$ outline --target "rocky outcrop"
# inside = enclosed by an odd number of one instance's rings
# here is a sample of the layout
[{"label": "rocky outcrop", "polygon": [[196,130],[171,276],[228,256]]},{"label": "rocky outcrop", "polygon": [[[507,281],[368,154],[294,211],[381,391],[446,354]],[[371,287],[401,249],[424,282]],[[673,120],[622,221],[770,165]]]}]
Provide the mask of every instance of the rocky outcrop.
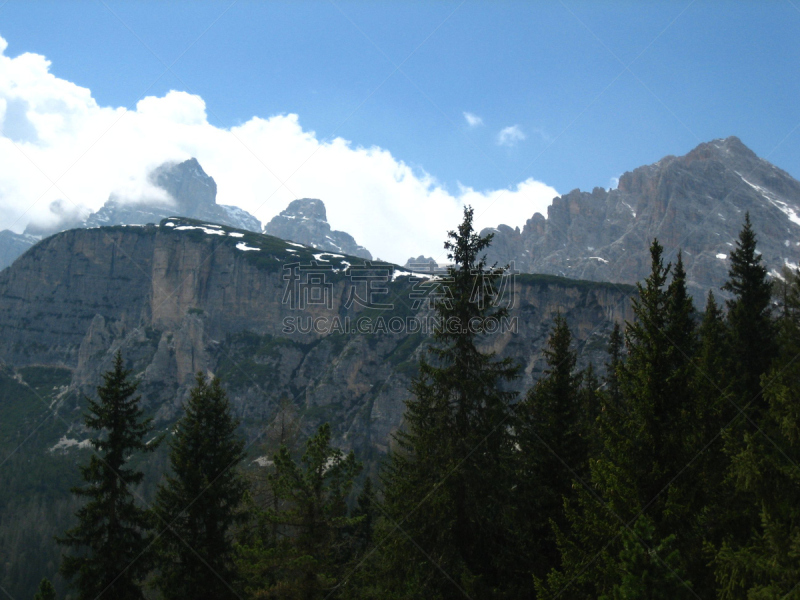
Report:
[{"label": "rocky outcrop", "polygon": [[[284,398],[292,401],[309,431],[325,419],[333,424],[338,442],[346,447],[385,451],[390,433],[400,425],[410,382],[431,335],[406,325],[409,318],[423,324],[431,311],[425,302],[415,307],[412,301],[420,280],[387,264],[372,264],[387,291],[379,300],[395,308],[383,311],[352,301],[352,287],[360,285],[349,270],[364,264],[356,258],[310,249],[272,237],[183,219],[169,219],[156,226],[71,230],[44,240],[0,275],[0,360],[16,366],[55,365],[72,370],[72,391],[91,393],[119,349],[140,381],[140,392],[160,424],[175,419],[197,372],[221,377],[246,428],[254,435]],[[590,360],[602,365],[607,335],[614,323],[630,318],[629,287],[568,280],[556,277],[524,275],[509,283],[504,301],[510,306],[514,330],[500,331],[486,339],[486,349],[516,359],[524,368],[523,377],[514,384],[521,392],[541,374],[544,363],[541,351],[557,311],[565,315],[575,334],[583,365]],[[297,263],[322,276],[323,302],[294,302],[290,292],[306,284],[293,280]],[[316,327],[335,318],[346,324],[343,331]],[[370,318],[374,331],[365,333],[354,330],[361,318]],[[405,326],[394,332],[385,325],[394,318]],[[357,296],[367,298],[360,287]]]},{"label": "rocky outcrop", "polygon": [[272,219],[264,228],[264,233],[320,249],[357,256],[369,260],[373,259],[371,253],[365,248],[357,244],[352,236],[345,232],[332,230],[327,220],[326,210],[323,202],[318,199],[304,198],[292,201],[286,209]]},{"label": "rocky outcrop", "polygon": [[648,246],[655,237],[665,246],[668,260],[674,260],[680,248],[683,252],[689,286],[695,298],[703,298],[709,289],[717,292],[727,278],[728,256],[734,247],[745,213],[749,211],[765,262],[775,275],[784,264],[800,264],[800,183],[785,172],[757,156],[735,136],[702,144],[683,157],[670,156],[622,175],[617,189],[596,188],[591,192],[574,191],[554,199],[546,218],[536,213],[521,230],[501,225],[497,228],[488,258],[503,265],[512,261],[523,272],[547,273],[589,280],[633,283],[645,277],[649,270]]}]

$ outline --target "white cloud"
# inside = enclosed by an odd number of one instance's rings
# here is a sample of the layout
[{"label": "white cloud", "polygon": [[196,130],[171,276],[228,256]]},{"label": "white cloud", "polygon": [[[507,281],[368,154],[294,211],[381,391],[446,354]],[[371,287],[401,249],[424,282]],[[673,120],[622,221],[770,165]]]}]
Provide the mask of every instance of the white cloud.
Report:
[{"label": "white cloud", "polygon": [[483,121],[482,118],[470,112],[464,112],[463,115],[465,119],[470,127],[475,127],[483,125]]},{"label": "white cloud", "polygon": [[[164,196],[147,181],[149,171],[168,160],[183,160],[194,156],[218,184],[218,203],[236,205],[256,215],[264,224],[295,198],[316,197],[324,200],[332,227],[347,231],[376,256],[402,263],[411,255],[441,256],[445,232],[457,226],[465,202],[475,205],[477,227],[494,226],[501,223],[519,227],[536,211],[543,212],[557,193],[551,186],[529,179],[508,190],[478,191],[463,186],[455,196],[443,188],[431,174],[413,169],[384,149],[359,147],[340,137],[322,143],[313,131],[303,130],[295,113],[253,118],[228,130],[209,125],[202,97],[174,90],[161,97],[145,97],[132,109],[99,106],[88,89],[51,75],[46,57],[28,53],[12,58],[5,55],[6,41],[0,38],[0,227],[21,231],[31,221],[43,225],[54,223],[79,207],[84,213],[100,208],[111,194],[130,201]],[[509,140],[525,138],[517,128],[507,128],[518,132],[506,134]]]},{"label": "white cloud", "polygon": [[519,142],[525,140],[527,136],[525,134],[517,124],[503,128],[498,134],[497,139],[497,144],[510,147],[515,145]]}]

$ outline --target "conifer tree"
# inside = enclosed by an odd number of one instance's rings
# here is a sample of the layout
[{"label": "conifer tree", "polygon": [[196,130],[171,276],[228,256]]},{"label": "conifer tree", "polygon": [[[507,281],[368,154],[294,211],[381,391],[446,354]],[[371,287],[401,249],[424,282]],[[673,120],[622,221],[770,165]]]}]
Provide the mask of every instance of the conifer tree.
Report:
[{"label": "conifer tree", "polygon": [[143,473],[131,465],[130,460],[135,454],[153,451],[156,445],[143,440],[151,430],[151,419],[144,419],[139,397],[135,395],[138,383],[131,381],[131,372],[124,368],[122,354],[117,352],[112,369],[103,375],[103,385],[97,388],[98,400],[88,399],[88,411],[85,415],[85,425],[96,434],[90,441],[95,451],[88,464],[79,468],[86,485],[72,489],[76,496],[89,499],[77,512],[78,525],[65,533],[57,542],[77,552],[63,555],[60,571],[76,590],[79,599],[94,600],[101,598],[125,600],[137,600],[143,597],[140,584],[150,567],[147,555],[150,539],[148,532],[149,521],[147,509],[137,505],[131,489],[142,481]]},{"label": "conifer tree", "polygon": [[40,584],[37,592],[35,596],[34,595],[34,600],[56,600],[56,591],[54,586],[47,578],[43,578]]},{"label": "conifer tree", "polygon": [[800,599],[800,476],[800,362],[797,358],[800,354],[800,271],[790,275],[788,301],[780,322],[780,350],[773,368],[760,379],[767,407],[759,424],[761,431],[746,428],[739,452],[732,457],[730,476],[741,499],[749,502],[749,509],[756,516],[755,525],[748,529],[749,536],[743,543],[734,538],[727,539],[716,553],[715,564],[720,599],[761,598]]},{"label": "conifer tree", "polygon": [[[767,411],[767,401],[761,394],[760,379],[768,370],[777,353],[777,333],[771,312],[771,297],[772,287],[767,277],[767,270],[757,249],[757,239],[748,213],[734,251],[730,255],[729,281],[722,288],[733,293],[733,298],[727,301],[727,372],[725,376],[726,387],[724,397],[729,406],[725,408],[726,417],[730,415],[730,423],[723,432],[723,444],[726,457],[726,471],[730,474],[731,462],[746,451],[748,432],[755,426],[759,426]],[[754,500],[746,497],[750,493],[741,487],[736,495],[730,485],[734,480],[729,478],[726,482],[729,499],[723,503],[719,512],[721,533],[710,538],[708,543],[718,545],[721,535],[733,546],[744,544],[758,523],[757,511],[746,509]]]},{"label": "conifer tree", "polygon": [[756,249],[757,239],[747,212],[744,225],[739,235],[735,250],[729,256],[730,263],[729,280],[722,288],[733,294],[733,298],[727,301],[729,332],[729,352],[731,357],[729,377],[737,392],[736,402],[742,406],[753,402],[752,413],[756,414],[763,403],[757,399],[760,393],[760,378],[768,369],[776,353],[775,332],[771,315],[771,288],[761,256]]},{"label": "conifer tree", "polygon": [[624,338],[619,323],[615,321],[609,340],[608,353],[609,359],[606,365],[606,373],[603,379],[605,389],[609,403],[617,407],[621,405],[622,397],[619,381],[619,375],[623,363],[624,343]]},{"label": "conifer tree", "polygon": [[[690,391],[686,385],[690,378],[695,332],[682,268],[678,268],[670,286],[666,286],[671,266],[663,264],[663,248],[655,240],[651,247],[651,274],[643,284],[638,284],[638,296],[632,300],[636,321],[627,324],[625,335],[627,361],[617,367],[622,402],[615,408],[606,394],[597,426],[603,445],[600,455],[590,459],[590,489],[580,488],[566,506],[567,528],[556,531],[562,568],[551,572],[546,581],[537,585],[540,595],[555,594],[569,586],[571,598],[593,598],[610,593],[620,585],[621,542],[630,532],[639,515],[646,510],[654,528],[651,540],[657,545],[677,533],[676,564],[684,565],[687,548],[681,545],[681,532],[690,525],[690,517],[696,509],[691,494],[692,478],[672,480],[693,456],[693,449],[686,444],[685,435],[694,425]],[[647,551],[653,548],[643,540],[639,540]]]},{"label": "conifer tree", "polygon": [[693,513],[681,535],[694,541],[686,545],[688,577],[693,581],[695,592],[702,597],[713,597],[715,588],[713,569],[707,568],[708,559],[707,544],[718,545],[739,519],[742,507],[735,502],[725,481],[729,460],[725,454],[722,433],[735,415],[735,409],[726,396],[731,392],[727,382],[727,332],[723,314],[713,293],[709,291],[704,312],[698,330],[698,345],[690,391],[693,401],[694,427],[685,431],[686,445],[696,453],[694,458],[681,477],[691,478],[695,485],[691,488]]},{"label": "conifer tree", "polygon": [[543,375],[517,407],[516,431],[519,448],[519,471],[517,478],[515,500],[517,529],[527,550],[520,555],[535,575],[542,577],[555,565],[556,549],[553,527],[561,528],[565,526],[562,507],[564,496],[568,495],[576,477],[585,478],[587,473],[588,436],[584,416],[590,407],[584,406],[585,390],[581,390],[582,374],[576,370],[577,352],[571,348],[572,337],[564,317],[558,313],[544,353],[547,365]]},{"label": "conifer tree", "polygon": [[374,530],[376,514],[376,506],[377,498],[370,477],[366,477],[361,491],[357,499],[357,503],[352,516],[355,518],[360,519],[355,528],[354,533],[356,545],[355,549],[357,555],[361,554],[365,551],[372,545],[374,537]]},{"label": "conifer tree", "polygon": [[670,600],[687,597],[687,586],[681,564],[679,552],[674,549],[676,537],[674,533],[656,544],[654,526],[646,516],[640,516],[632,529],[623,535],[623,547],[620,553],[618,567],[621,572],[621,581],[613,587],[610,593],[601,596],[599,600]]},{"label": "conifer tree", "polygon": [[156,526],[163,531],[159,541],[159,573],[154,581],[165,599],[221,600],[237,597],[232,532],[232,528],[242,517],[239,509],[246,486],[238,467],[244,457],[244,443],[236,434],[238,422],[231,413],[230,403],[217,378],[209,382],[200,372],[185,408],[184,416],[178,421],[170,445],[171,472],[157,490],[154,510],[157,517]]},{"label": "conifer tree", "polygon": [[464,592],[482,597],[492,597],[505,585],[510,585],[515,576],[507,571],[514,561],[508,555],[514,551],[509,530],[509,501],[513,447],[509,404],[516,394],[502,389],[502,384],[516,377],[519,369],[508,360],[500,360],[476,347],[488,317],[500,318],[506,313],[489,302],[498,289],[499,272],[487,268],[483,254],[493,236],[482,237],[473,231],[473,209],[465,208],[463,220],[457,231],[450,231],[445,247],[452,262],[446,281],[451,297],[435,306],[444,326],[436,331],[429,357],[421,361],[419,375],[411,386],[412,398],[406,403],[405,428],[395,435],[395,447],[383,476],[385,503],[381,546],[385,561],[381,579],[388,591],[401,597],[462,597]]},{"label": "conifer tree", "polygon": [[308,442],[300,466],[292,459],[286,446],[282,446],[274,458],[275,471],[269,477],[271,488],[286,508],[278,511],[267,509],[263,515],[266,522],[278,524],[278,539],[263,535],[250,544],[239,549],[239,564],[247,580],[246,587],[254,598],[313,600],[324,598],[335,592],[345,565],[351,553],[350,542],[345,534],[365,521],[365,516],[348,517],[346,501],[361,467],[353,452],[345,456],[340,450],[331,446],[331,426],[325,423]]}]

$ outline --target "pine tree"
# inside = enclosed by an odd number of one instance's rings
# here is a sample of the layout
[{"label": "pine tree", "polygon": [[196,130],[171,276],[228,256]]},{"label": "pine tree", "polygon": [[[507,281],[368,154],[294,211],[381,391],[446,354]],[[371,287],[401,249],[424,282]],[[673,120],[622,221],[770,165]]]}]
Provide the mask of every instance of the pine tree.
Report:
[{"label": "pine tree", "polygon": [[355,518],[359,519],[354,531],[356,555],[362,554],[372,545],[374,537],[374,530],[376,514],[376,506],[377,498],[373,487],[371,478],[367,477],[364,482],[362,489],[357,499],[357,503],[352,515]]},{"label": "pine tree", "polygon": [[56,591],[54,586],[47,578],[43,578],[40,584],[37,592],[35,596],[34,595],[34,600],[56,600]]},{"label": "pine tree", "polygon": [[[274,457],[275,472],[269,475],[270,486],[285,508],[275,511],[269,508],[263,513],[264,521],[278,525],[278,538],[266,535],[239,549],[239,564],[247,580],[247,588],[253,598],[313,600],[327,597],[337,589],[344,566],[351,553],[351,541],[345,535],[347,531],[360,526],[366,518],[362,516],[348,517],[346,501],[361,467],[352,451],[346,457],[340,450],[331,446],[331,427],[325,423],[308,442],[299,466],[293,459],[284,445]],[[262,528],[266,534],[270,528]]]},{"label": "pine tree", "polygon": [[129,463],[134,454],[153,451],[157,445],[143,440],[151,430],[151,419],[144,419],[139,397],[134,397],[138,385],[130,380],[130,371],[124,368],[122,354],[117,352],[113,369],[103,375],[103,385],[97,388],[98,400],[88,399],[88,411],[85,415],[85,425],[97,434],[90,441],[95,451],[88,464],[79,468],[86,486],[73,488],[72,493],[89,501],[77,511],[78,525],[57,540],[61,545],[78,550],[75,554],[64,554],[60,571],[70,581],[81,599],[94,600],[100,598],[135,600],[142,598],[140,583],[150,568],[147,554],[150,543],[148,510],[137,505],[131,488],[142,481],[143,474]]},{"label": "pine tree", "polygon": [[[610,593],[621,585],[621,544],[642,512],[646,511],[654,527],[653,540],[665,540],[677,533],[679,564],[685,561],[687,548],[681,545],[680,532],[690,526],[695,507],[691,493],[692,478],[672,480],[694,456],[694,449],[686,443],[686,432],[695,427],[690,389],[695,332],[681,264],[667,287],[671,265],[663,265],[663,248],[655,240],[651,247],[651,274],[643,284],[638,284],[638,296],[632,300],[636,321],[627,324],[625,335],[628,359],[615,370],[619,379],[620,403],[613,403],[606,394],[597,429],[603,446],[599,456],[590,458],[590,488],[579,488],[565,507],[568,526],[556,532],[562,566],[537,585],[540,595],[556,594],[568,587],[573,598],[593,598]],[[690,593],[685,588],[677,598]]]},{"label": "pine tree", "polygon": [[559,314],[555,317],[553,328],[544,352],[547,366],[541,378],[517,407],[516,431],[519,448],[519,467],[515,500],[517,529],[527,550],[520,555],[538,577],[544,576],[554,565],[557,554],[553,526],[560,529],[565,526],[562,507],[564,497],[568,495],[576,478],[585,478],[587,474],[588,434],[584,417],[590,407],[584,405],[586,393],[581,387],[582,374],[576,370],[577,352],[571,348],[572,337],[564,317]]},{"label": "pine tree", "polygon": [[732,293],[734,297],[727,301],[729,332],[729,352],[731,359],[729,376],[738,391],[736,402],[742,407],[753,402],[752,409],[746,413],[757,415],[763,402],[757,399],[760,394],[760,378],[768,369],[776,353],[775,332],[771,315],[771,286],[767,277],[767,269],[762,263],[762,256],[756,251],[757,239],[747,212],[745,222],[734,250],[730,255],[729,281],[722,288]]},{"label": "pine tree", "polygon": [[675,548],[676,536],[673,534],[657,543],[655,529],[652,523],[645,515],[638,518],[632,529],[623,535],[623,547],[619,555],[619,568],[621,572],[621,581],[613,587],[611,593],[602,595],[599,600],[671,600],[686,596],[688,585],[685,581],[679,553]]},{"label": "pine tree", "polygon": [[513,448],[509,404],[516,394],[502,389],[502,384],[516,377],[519,370],[508,360],[498,360],[476,346],[488,317],[501,318],[505,313],[488,302],[496,292],[499,276],[497,270],[487,268],[482,254],[491,242],[491,235],[482,237],[473,231],[473,209],[465,208],[463,220],[457,231],[451,231],[445,247],[452,262],[446,281],[451,299],[438,303],[435,310],[443,323],[452,325],[438,329],[428,359],[422,359],[418,378],[411,385],[412,399],[406,402],[405,428],[394,436],[395,446],[383,475],[385,512],[381,534],[384,569],[381,575],[386,595],[395,594],[400,597],[461,598],[464,592],[482,597],[492,597],[504,586],[511,585],[515,577],[530,575],[508,572],[512,563],[508,512]]},{"label": "pine tree", "polygon": [[606,365],[606,373],[603,379],[604,385],[609,403],[617,407],[621,406],[622,400],[622,395],[619,382],[619,374],[623,365],[624,339],[619,323],[615,321],[609,340],[608,353],[609,359]]},{"label": "pine tree", "polygon": [[[737,456],[745,455],[752,426],[759,426],[767,411],[767,400],[761,394],[760,379],[768,370],[777,353],[777,333],[771,312],[771,297],[772,287],[767,277],[767,270],[757,249],[757,239],[748,213],[734,251],[730,255],[729,281],[722,288],[733,293],[733,298],[727,301],[726,382],[724,398],[728,405],[722,411],[729,423],[722,435],[726,459],[724,465],[729,476]],[[754,500],[749,490],[741,487],[734,494],[734,479],[730,476],[724,483],[728,497],[721,505],[717,514],[719,526],[717,533],[709,537],[709,544],[717,548],[724,538],[728,546],[738,547],[746,543],[753,529],[758,527],[758,511],[750,509]]]},{"label": "pine tree", "polygon": [[749,537],[743,542],[731,537],[723,543],[716,554],[715,563],[720,598],[724,600],[741,598],[795,600],[800,598],[800,478],[800,363],[797,359],[800,354],[800,271],[790,275],[787,304],[780,322],[780,349],[773,368],[761,378],[763,394],[767,405],[759,424],[761,432],[746,428],[739,451],[732,458],[730,476],[740,500],[748,501],[755,525],[747,530]]},{"label": "pine tree", "polygon": [[232,415],[229,401],[217,378],[210,382],[199,372],[184,413],[176,426],[170,445],[170,460],[172,472],[158,488],[155,503],[156,524],[162,533],[159,543],[160,570],[155,581],[165,599],[219,600],[236,597],[236,579],[233,561],[234,555],[232,528],[242,517],[239,509],[247,486],[238,468],[244,457],[244,442],[235,434],[239,423]]},{"label": "pine tree", "polygon": [[708,568],[708,543],[718,545],[739,519],[742,508],[733,501],[730,488],[724,484],[729,461],[724,452],[722,433],[735,415],[735,410],[728,399],[729,390],[726,380],[728,370],[726,353],[728,336],[723,314],[712,292],[709,292],[705,308],[698,331],[698,346],[690,391],[693,401],[694,427],[687,429],[685,435],[687,446],[695,453],[694,458],[681,477],[690,478],[695,485],[687,490],[693,494],[691,501],[692,512],[681,534],[693,542],[684,545],[687,561],[687,572],[697,594],[704,598],[713,596],[715,588],[713,569]]}]

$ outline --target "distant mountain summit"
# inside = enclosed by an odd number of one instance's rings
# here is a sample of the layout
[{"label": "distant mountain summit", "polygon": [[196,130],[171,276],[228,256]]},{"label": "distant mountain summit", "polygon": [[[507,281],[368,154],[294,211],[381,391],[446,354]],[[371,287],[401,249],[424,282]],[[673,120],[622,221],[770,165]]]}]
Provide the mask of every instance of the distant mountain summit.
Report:
[{"label": "distant mountain summit", "polygon": [[213,178],[205,173],[195,157],[180,163],[165,163],[151,173],[150,179],[153,184],[167,192],[174,203],[155,200],[144,200],[140,202],[121,202],[112,196],[101,209],[89,216],[83,224],[84,228],[106,225],[127,225],[157,223],[170,216],[182,216],[257,232],[261,231],[261,222],[251,214],[235,206],[220,205],[216,203],[217,186]]},{"label": "distant mountain summit", "polygon": [[51,206],[51,211],[63,216],[57,227],[43,228],[30,224],[23,234],[17,234],[9,230],[0,231],[0,270],[11,264],[15,259],[42,238],[69,229],[116,225],[144,225],[150,223],[156,224],[166,217],[181,216],[261,233],[261,223],[257,218],[239,207],[216,204],[217,187],[213,178],[207,175],[195,157],[182,162],[168,162],[155,169],[149,176],[151,183],[168,193],[169,200],[143,198],[137,201],[121,201],[112,195],[101,208],[84,219],[64,209],[61,201],[55,201]]},{"label": "distant mountain summit", "polygon": [[682,249],[690,290],[700,301],[709,289],[717,291],[727,278],[730,252],[734,249],[745,213],[749,211],[758,239],[758,248],[773,276],[777,276],[783,265],[797,266],[800,261],[800,183],[787,173],[760,158],[735,136],[700,144],[684,156],[668,156],[653,164],[640,167],[621,176],[617,189],[606,190],[598,187],[591,192],[575,190],[554,199],[546,217],[535,213],[521,231],[504,225],[482,231],[496,234],[489,252],[489,262],[508,263],[513,260],[517,269],[523,272],[553,274],[588,280],[634,283],[646,277],[650,269],[648,248],[654,237],[666,248],[667,260],[675,260],[678,249]]},{"label": "distant mountain summit", "polygon": [[357,244],[354,238],[346,232],[332,230],[328,222],[325,206],[321,199],[303,198],[292,201],[285,210],[271,220],[264,228],[264,233],[286,240],[292,241],[316,248],[359,257],[369,260],[373,259],[371,253],[365,248]]}]

